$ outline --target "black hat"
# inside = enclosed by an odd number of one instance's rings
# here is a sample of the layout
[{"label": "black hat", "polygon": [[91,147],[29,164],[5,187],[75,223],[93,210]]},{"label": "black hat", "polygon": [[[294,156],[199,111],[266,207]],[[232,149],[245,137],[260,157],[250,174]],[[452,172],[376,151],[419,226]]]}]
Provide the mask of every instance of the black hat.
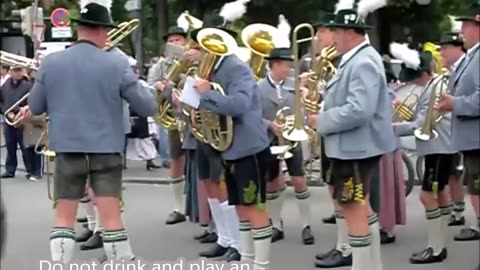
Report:
[{"label": "black hat", "polygon": [[327,24],[326,27],[335,28],[357,29],[361,29],[366,30],[372,29],[372,26],[366,25],[359,17],[357,10],[351,9],[347,9],[343,10],[339,10],[335,16],[333,22]]},{"label": "black hat", "polygon": [[439,45],[445,45],[449,44],[450,45],[459,46],[463,47],[464,43],[462,38],[459,33],[452,32],[448,33],[443,33],[438,44]]},{"label": "black hat", "polygon": [[422,73],[423,72],[428,70],[431,69],[431,65],[433,60],[433,56],[431,52],[425,51],[427,52],[422,52],[419,54],[420,60],[420,64],[418,68],[417,69],[413,69],[408,67],[404,64],[402,64],[402,68],[400,73],[399,76],[400,81],[405,82],[409,82],[419,77]]},{"label": "black hat", "polygon": [[476,2],[478,3],[473,3],[468,9],[462,16],[458,16],[455,20],[460,21],[472,21],[477,23],[480,24],[480,3]]},{"label": "black hat", "polygon": [[206,16],[203,22],[203,24],[202,28],[200,28],[196,29],[191,32],[192,36],[196,40],[197,35],[200,30],[207,28],[216,28],[224,31],[231,35],[235,40],[239,34],[237,32],[227,28],[225,19],[221,16],[217,14],[212,14]]},{"label": "black hat", "polygon": [[186,37],[187,35],[186,31],[182,28],[177,26],[173,26],[169,28],[166,34],[163,35],[163,40],[166,41],[170,35],[180,35]]},{"label": "black hat", "polygon": [[270,54],[263,59],[268,60],[279,60],[294,61],[294,57],[291,49],[289,48],[275,48],[269,53]]},{"label": "black hat", "polygon": [[71,18],[71,21],[76,22],[81,25],[100,26],[110,27],[113,28],[117,28],[117,27],[112,20],[109,9],[102,5],[95,3],[90,3],[81,9],[80,18]]},{"label": "black hat", "polygon": [[334,22],[335,18],[335,14],[333,13],[322,12],[318,18],[314,21],[313,20],[312,26],[315,27],[325,27],[330,24]]}]

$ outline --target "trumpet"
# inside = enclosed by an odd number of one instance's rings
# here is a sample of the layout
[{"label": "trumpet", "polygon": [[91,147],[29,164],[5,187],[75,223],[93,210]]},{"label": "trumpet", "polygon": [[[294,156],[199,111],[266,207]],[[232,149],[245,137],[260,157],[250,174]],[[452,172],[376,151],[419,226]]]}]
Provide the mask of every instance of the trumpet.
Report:
[{"label": "trumpet", "polygon": [[302,101],[300,85],[299,74],[300,69],[299,66],[299,60],[298,56],[299,52],[298,39],[298,35],[299,31],[306,28],[310,33],[312,40],[315,34],[315,31],[312,25],[305,23],[296,26],[293,32],[293,43],[292,49],[294,57],[294,68],[295,90],[295,98],[294,113],[295,117],[293,126],[286,129],[283,133],[284,138],[290,141],[297,142],[305,141],[309,139],[309,135],[304,124],[304,120],[302,108]]},{"label": "trumpet", "polygon": [[255,23],[257,24],[252,24],[246,27],[242,30],[242,41],[245,45],[250,51],[250,57],[248,62],[257,80],[265,76],[266,68],[266,61],[263,59],[275,48],[274,41],[275,38],[280,35],[278,28],[274,27],[270,25],[259,23]]},{"label": "trumpet", "polygon": [[48,149],[48,125],[49,119],[47,116],[45,119],[45,125],[42,133],[35,146],[35,152],[40,155],[44,157],[46,169],[47,179],[47,195],[50,200],[55,201],[55,194],[53,182],[53,177],[51,177],[52,172],[50,166],[56,155],[55,152]]},{"label": "trumpet", "polygon": [[104,48],[104,50],[109,50],[118,45],[123,39],[129,35],[138,28],[140,24],[140,20],[138,19],[133,19],[127,22],[122,22],[122,23],[118,25],[118,28],[110,30],[108,33],[108,40],[109,40],[107,44]]},{"label": "trumpet", "polygon": [[422,127],[415,130],[414,134],[416,138],[422,141],[428,141],[436,139],[438,137],[438,133],[434,129],[435,125],[441,121],[444,114],[437,111],[434,108],[438,103],[443,95],[447,94],[448,92],[449,74],[446,72],[442,74],[437,76],[433,81],[431,87],[430,99],[429,100],[428,107]]},{"label": "trumpet", "polygon": [[28,93],[23,96],[23,97],[10,107],[4,112],[5,117],[5,121],[8,125],[13,126],[14,126],[23,121],[23,118],[18,118],[20,119],[15,120],[15,117],[18,112],[18,111],[23,104],[27,103],[29,95],[29,93]]},{"label": "trumpet", "polygon": [[411,83],[407,83],[395,91],[399,91],[399,89],[409,87],[408,95],[406,97],[394,110],[393,112],[392,121],[395,122],[410,121],[412,118],[414,109],[417,105],[419,98],[415,91],[417,87],[415,84]]}]

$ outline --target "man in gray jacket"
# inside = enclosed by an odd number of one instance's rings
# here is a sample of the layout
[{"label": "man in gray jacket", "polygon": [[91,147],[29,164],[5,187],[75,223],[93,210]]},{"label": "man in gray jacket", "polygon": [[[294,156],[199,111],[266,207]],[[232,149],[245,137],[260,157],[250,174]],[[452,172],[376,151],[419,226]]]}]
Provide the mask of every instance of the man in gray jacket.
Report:
[{"label": "man in gray jacket", "polygon": [[127,60],[103,50],[107,41],[109,28],[114,27],[108,8],[96,3],[90,3],[82,8],[79,18],[72,18],[78,25],[78,43],[63,51],[51,54],[43,59],[29,101],[31,114],[47,113],[50,119],[49,126],[49,148],[56,152],[55,187],[57,203],[55,225],[51,232],[50,243],[52,260],[66,263],[72,260],[75,240],[74,227],[78,200],[83,196],[87,178],[95,194],[97,206],[105,228],[103,238],[105,251],[108,259],[121,259],[130,260],[135,259],[121,218],[120,201],[122,186],[122,154],[124,146],[123,100],[127,101],[134,112],[145,117],[153,115],[156,108],[154,93],[140,85]]}]

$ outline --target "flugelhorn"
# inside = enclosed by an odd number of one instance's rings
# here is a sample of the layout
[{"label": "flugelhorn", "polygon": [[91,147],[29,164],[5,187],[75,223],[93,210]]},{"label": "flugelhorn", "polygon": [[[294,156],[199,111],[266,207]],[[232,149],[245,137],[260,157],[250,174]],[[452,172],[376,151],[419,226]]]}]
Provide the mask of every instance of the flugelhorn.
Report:
[{"label": "flugelhorn", "polygon": [[397,105],[393,112],[392,121],[395,122],[409,121],[412,119],[414,110],[417,105],[419,98],[415,92],[417,85],[413,83],[408,83],[401,86],[395,91],[399,91],[402,88],[408,88],[408,94],[401,103]]},{"label": "flugelhorn", "polygon": [[437,76],[433,81],[430,87],[430,96],[427,110],[425,116],[424,122],[421,128],[416,129],[414,132],[416,138],[422,141],[427,141],[436,139],[438,137],[438,133],[434,129],[435,125],[443,118],[443,114],[436,111],[434,107],[438,104],[442,96],[448,92],[449,74],[445,73]]},{"label": "flugelhorn", "polygon": [[311,37],[313,38],[315,34],[315,31],[312,25],[305,23],[296,26],[293,32],[293,37],[292,48],[294,59],[294,68],[295,90],[295,99],[294,112],[295,116],[294,123],[293,127],[286,130],[283,133],[284,138],[290,141],[295,142],[299,142],[308,140],[309,136],[305,128],[302,104],[302,98],[300,86],[299,71],[300,73],[299,62],[299,57],[298,34],[300,30],[305,29],[309,30]]},{"label": "flugelhorn", "polygon": [[274,40],[279,34],[279,30],[275,27],[270,25],[259,23],[249,25],[243,29],[241,35],[243,44],[251,51],[250,57],[248,62],[257,80],[264,77],[266,72],[266,61],[263,59],[275,48]]},{"label": "flugelhorn", "polygon": [[[222,56],[230,55],[236,52],[238,46],[234,38],[226,32],[222,30],[213,28],[206,28],[199,31],[197,35],[197,40],[204,51],[203,55],[196,73],[195,77],[203,79],[209,79],[214,67]],[[199,116],[196,129],[199,133],[193,132],[194,136],[201,140],[203,139],[215,149],[221,152],[226,150],[231,145],[233,138],[233,120],[231,116],[227,116],[219,115],[209,110],[200,108],[198,111]],[[210,83],[213,90],[225,95],[224,91],[220,85],[216,83]]]},{"label": "flugelhorn", "polygon": [[104,50],[109,50],[118,45],[123,39],[129,35],[138,28],[140,24],[140,20],[138,19],[133,19],[127,22],[123,22],[117,26],[119,27],[115,29],[110,30],[108,34],[108,42],[106,46],[105,45]]}]

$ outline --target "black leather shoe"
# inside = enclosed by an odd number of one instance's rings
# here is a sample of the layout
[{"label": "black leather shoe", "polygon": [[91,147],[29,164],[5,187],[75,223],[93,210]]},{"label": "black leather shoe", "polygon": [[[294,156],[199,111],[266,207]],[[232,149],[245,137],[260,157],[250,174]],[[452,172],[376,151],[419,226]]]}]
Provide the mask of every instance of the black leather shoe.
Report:
[{"label": "black leather shoe", "polygon": [[465,228],[461,230],[459,234],[455,235],[454,239],[456,240],[454,241],[470,241],[479,240],[480,238],[480,233],[477,231],[471,228]]},{"label": "black leather shoe", "polygon": [[236,261],[240,261],[241,257],[241,256],[237,249],[230,247],[226,253],[222,256],[215,260],[220,261],[231,262]]},{"label": "black leather shoe", "polygon": [[10,173],[7,172],[3,173],[0,177],[0,178],[4,179],[9,178],[14,178],[15,176],[15,174],[14,173]]},{"label": "black leather shoe", "polygon": [[382,245],[386,244],[390,244],[395,242],[396,240],[395,234],[394,236],[389,236],[385,231],[381,230],[380,231],[380,235],[381,243]]},{"label": "black leather shoe", "polygon": [[349,256],[345,257],[342,255],[341,251],[335,250],[329,256],[322,260],[315,262],[315,267],[320,268],[334,268],[347,266],[351,266],[352,264],[352,255],[350,254]]},{"label": "black leather shoe", "polygon": [[209,250],[198,253],[200,257],[211,258],[220,257],[226,254],[226,252],[230,249],[221,246],[217,244],[216,244]]},{"label": "black leather shoe", "polygon": [[199,242],[202,244],[216,243],[218,239],[218,235],[215,233],[210,233],[208,236],[200,240]]},{"label": "black leather shoe", "polygon": [[82,223],[82,227],[86,229],[88,229],[88,223],[84,223],[83,225]]},{"label": "black leather shoe", "polygon": [[80,217],[76,219],[77,223],[87,223],[88,221],[87,217]]},{"label": "black leather shoe", "polygon": [[102,236],[100,232],[95,232],[92,237],[87,240],[84,244],[80,245],[80,250],[91,250],[101,248],[103,247],[103,241]]},{"label": "black leather shoe", "polygon": [[162,167],[158,165],[153,162],[153,160],[148,160],[146,163],[146,170],[157,169],[161,168]]},{"label": "black leather shoe", "polygon": [[193,239],[194,238],[196,240],[200,240],[208,236],[209,236],[209,232],[205,230],[204,231],[198,234],[194,235]]},{"label": "black leather shoe", "polygon": [[284,239],[284,232],[280,230],[279,229],[274,227],[272,230],[272,232],[271,243],[275,243],[276,242]]},{"label": "black leather shoe", "polygon": [[186,216],[176,211],[175,211],[171,213],[166,221],[166,224],[169,225],[173,225],[187,221],[186,220]]},{"label": "black leather shoe", "polygon": [[448,226],[461,226],[465,225],[465,217],[462,216],[460,219],[456,219],[454,215],[453,214],[450,218]]},{"label": "black leather shoe", "polygon": [[443,251],[438,255],[434,255],[434,252],[432,248],[428,247],[421,252],[419,253],[414,253],[410,258],[410,262],[413,264],[424,264],[439,263],[443,261],[445,255],[442,255]]},{"label": "black leather shoe", "polygon": [[76,238],[76,242],[84,242],[91,238],[93,236],[94,232],[88,229],[84,229]]},{"label": "black leather shoe", "polygon": [[315,239],[311,230],[311,227],[309,226],[307,226],[303,229],[302,234],[302,240],[304,245],[310,245],[314,244],[315,240]]},{"label": "black leather shoe", "polygon": [[323,223],[328,224],[336,224],[336,219],[334,214],[333,214],[330,216],[322,219]]},{"label": "black leather shoe", "polygon": [[323,260],[328,257],[337,250],[334,247],[334,249],[327,251],[329,252],[324,253],[320,253],[316,255],[316,259],[319,260]]}]

